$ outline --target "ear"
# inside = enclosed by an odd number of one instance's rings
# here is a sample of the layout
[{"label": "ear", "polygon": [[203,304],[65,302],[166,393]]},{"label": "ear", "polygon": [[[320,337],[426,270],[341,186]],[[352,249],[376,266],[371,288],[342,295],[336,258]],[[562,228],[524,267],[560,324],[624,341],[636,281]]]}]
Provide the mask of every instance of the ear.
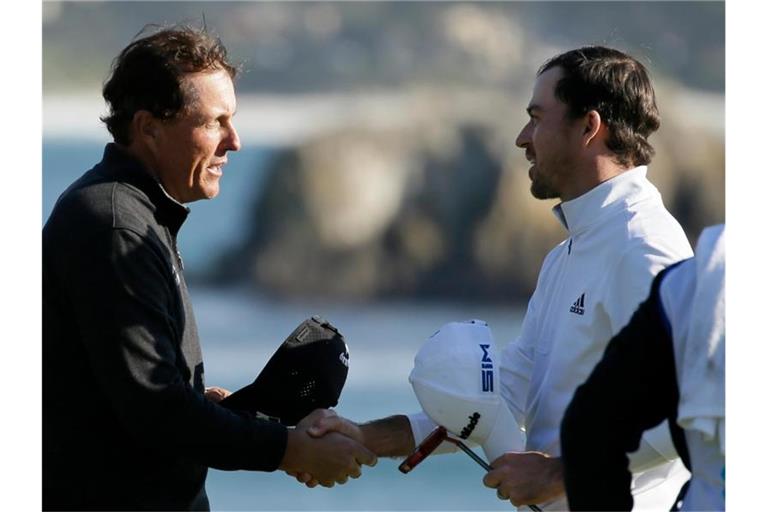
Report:
[{"label": "ear", "polygon": [[590,110],[585,116],[585,118],[582,138],[585,146],[588,146],[595,141],[599,140],[599,134],[605,131],[601,129],[604,128],[600,115],[596,110]]},{"label": "ear", "polygon": [[144,145],[153,146],[158,135],[159,131],[159,120],[148,111],[146,110],[137,110],[134,114],[132,122],[133,139],[139,141]]}]

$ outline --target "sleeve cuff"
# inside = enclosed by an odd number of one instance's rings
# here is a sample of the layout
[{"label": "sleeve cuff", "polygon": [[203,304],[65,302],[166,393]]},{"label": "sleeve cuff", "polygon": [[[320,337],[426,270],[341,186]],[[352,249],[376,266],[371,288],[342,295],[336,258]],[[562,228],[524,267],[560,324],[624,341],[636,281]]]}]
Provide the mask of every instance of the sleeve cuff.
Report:
[{"label": "sleeve cuff", "polygon": [[263,420],[255,420],[252,429],[252,441],[250,450],[243,450],[244,455],[247,454],[240,464],[241,469],[271,472],[277,470],[284,456],[287,443],[287,427],[279,423]]},{"label": "sleeve cuff", "polygon": [[[407,417],[409,421],[416,446],[420,444],[437,426],[423,410],[417,413],[408,414]],[[457,446],[451,443],[442,442],[433,453],[434,454],[454,453],[458,450]]]},{"label": "sleeve cuff", "polygon": [[668,426],[666,420],[659,425],[645,432],[640,442],[640,446],[637,451],[628,454],[630,462],[630,470],[635,473],[647,470],[658,465],[672,461],[679,457],[675,449],[670,435]]}]

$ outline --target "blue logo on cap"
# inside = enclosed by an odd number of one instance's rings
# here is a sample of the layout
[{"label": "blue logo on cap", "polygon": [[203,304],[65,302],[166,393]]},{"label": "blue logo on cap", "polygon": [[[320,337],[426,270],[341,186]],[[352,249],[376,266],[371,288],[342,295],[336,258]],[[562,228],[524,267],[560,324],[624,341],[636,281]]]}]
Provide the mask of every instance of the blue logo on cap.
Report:
[{"label": "blue logo on cap", "polygon": [[478,344],[483,351],[483,356],[481,362],[481,369],[482,391],[485,392],[493,392],[493,363],[490,357],[489,352],[490,344]]}]

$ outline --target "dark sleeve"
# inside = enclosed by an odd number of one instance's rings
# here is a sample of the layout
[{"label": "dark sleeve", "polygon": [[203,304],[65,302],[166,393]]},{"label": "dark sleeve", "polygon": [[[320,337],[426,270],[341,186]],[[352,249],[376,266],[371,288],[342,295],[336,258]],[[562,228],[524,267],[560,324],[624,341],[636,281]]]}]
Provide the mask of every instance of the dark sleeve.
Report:
[{"label": "dark sleeve", "polygon": [[171,269],[165,247],[145,235],[126,229],[113,229],[97,234],[79,253],[68,258],[63,278],[71,295],[75,321],[100,390],[74,390],[87,400],[89,393],[96,391],[108,402],[126,432],[144,446],[153,446],[162,452],[190,458],[202,464],[222,469],[275,470],[282,459],[287,439],[286,429],[279,424],[243,417],[211,402],[189,384],[180,371],[185,366],[177,361],[183,355],[178,346],[181,338],[176,313],[178,306]]},{"label": "dark sleeve", "polygon": [[673,347],[657,294],[663,273],[654,280],[649,297],[638,308],[627,325],[610,341],[602,358],[584,384],[577,389],[564,417],[561,427],[561,442],[565,484],[570,510],[631,510],[633,505],[628,454],[638,449],[643,432],[674,414],[678,398]]}]

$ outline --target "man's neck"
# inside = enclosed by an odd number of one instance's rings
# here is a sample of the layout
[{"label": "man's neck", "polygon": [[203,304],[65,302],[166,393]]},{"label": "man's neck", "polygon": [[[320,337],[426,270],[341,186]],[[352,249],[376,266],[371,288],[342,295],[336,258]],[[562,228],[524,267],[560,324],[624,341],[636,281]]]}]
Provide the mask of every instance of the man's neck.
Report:
[{"label": "man's neck", "polygon": [[134,143],[127,145],[116,143],[119,148],[139,161],[150,175],[159,181],[159,178],[154,169],[153,160],[150,153],[144,148],[139,145]]},{"label": "man's neck", "polygon": [[599,185],[632,168],[619,165],[611,156],[606,155],[597,157],[587,163],[581,168],[576,170],[570,187],[562,193],[560,197],[563,202],[577,198],[593,189]]}]

